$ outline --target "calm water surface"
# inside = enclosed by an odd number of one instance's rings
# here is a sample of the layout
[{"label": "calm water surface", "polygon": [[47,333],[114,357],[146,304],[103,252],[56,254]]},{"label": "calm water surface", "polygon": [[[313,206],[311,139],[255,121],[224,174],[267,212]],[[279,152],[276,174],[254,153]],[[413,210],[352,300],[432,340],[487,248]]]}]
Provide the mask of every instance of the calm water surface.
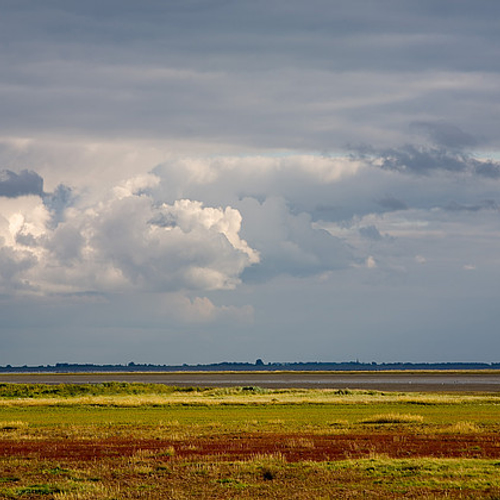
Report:
[{"label": "calm water surface", "polygon": [[269,388],[304,388],[363,389],[405,391],[486,392],[500,392],[500,371],[494,372],[489,371],[484,373],[478,372],[432,372],[414,372],[404,373],[400,372],[340,373],[336,372],[308,373],[278,372],[256,373],[251,372],[239,373],[209,373],[205,372],[173,373],[89,373],[55,374],[42,373],[32,374],[0,374],[0,383],[45,383],[49,384],[68,383],[99,383],[110,381],[153,383],[177,386],[227,387],[234,386],[257,386]]}]

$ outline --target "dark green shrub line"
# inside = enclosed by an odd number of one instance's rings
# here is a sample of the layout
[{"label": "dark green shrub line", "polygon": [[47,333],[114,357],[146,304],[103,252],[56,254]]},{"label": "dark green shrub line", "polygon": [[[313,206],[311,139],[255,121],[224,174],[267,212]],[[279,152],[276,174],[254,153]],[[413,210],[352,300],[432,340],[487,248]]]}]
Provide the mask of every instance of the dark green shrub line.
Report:
[{"label": "dark green shrub line", "polygon": [[102,383],[64,384],[32,384],[0,383],[0,398],[41,398],[52,397],[67,398],[85,396],[145,395],[166,395],[174,393],[210,393],[210,395],[218,396],[240,394],[265,394],[270,390],[255,386],[218,388],[204,387],[186,387],[170,386],[162,384],[117,382],[104,382]]},{"label": "dark green shrub line", "polygon": [[208,389],[189,387],[176,387],[159,384],[127,383],[125,382],[104,382],[106,383],[92,384],[26,384],[4,383],[0,384],[0,398],[33,398],[56,397],[67,397],[117,395],[161,394],[170,394],[174,392],[200,392]]}]

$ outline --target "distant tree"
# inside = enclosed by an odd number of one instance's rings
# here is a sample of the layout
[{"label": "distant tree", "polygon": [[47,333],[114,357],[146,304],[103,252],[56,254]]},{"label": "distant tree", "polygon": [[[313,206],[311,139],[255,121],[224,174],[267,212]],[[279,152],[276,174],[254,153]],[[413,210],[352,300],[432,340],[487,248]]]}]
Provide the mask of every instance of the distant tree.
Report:
[{"label": "distant tree", "polygon": [[263,360],[259,358],[259,359],[256,360],[255,365],[258,366],[264,366],[264,364]]}]

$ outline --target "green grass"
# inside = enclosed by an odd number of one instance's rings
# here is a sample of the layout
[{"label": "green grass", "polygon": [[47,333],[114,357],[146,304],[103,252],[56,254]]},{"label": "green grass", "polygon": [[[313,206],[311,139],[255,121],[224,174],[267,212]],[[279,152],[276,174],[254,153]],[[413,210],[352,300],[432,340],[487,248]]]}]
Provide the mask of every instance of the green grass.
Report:
[{"label": "green grass", "polygon": [[0,383],[0,398],[44,398],[51,397],[70,398],[82,396],[127,395],[147,394],[166,395],[175,392],[187,393],[192,392],[202,392],[208,389],[189,387],[174,387],[161,384],[128,383],[124,382],[104,382],[96,384],[28,384]]},{"label": "green grass", "polygon": [[405,489],[415,487],[465,489],[480,490],[489,487],[500,488],[500,462],[496,460],[467,459],[431,459],[427,458],[403,460],[379,458],[350,461],[339,462],[328,466],[333,470],[349,469],[368,474],[375,481],[382,481],[388,483],[397,481],[398,487]]},{"label": "green grass", "polygon": [[407,403],[382,403],[342,405],[331,404],[275,405],[218,405],[214,406],[192,405],[141,406],[137,407],[103,407],[70,405],[66,406],[48,406],[41,408],[37,406],[0,406],[0,428],[9,426],[22,429],[25,425],[39,427],[72,425],[133,424],[153,425],[162,422],[176,422],[182,425],[206,425],[214,423],[229,429],[238,429],[242,424],[255,425],[261,424],[291,428],[318,427],[327,428],[341,421],[351,425],[371,422],[380,423],[382,415],[406,415],[405,420],[421,421],[424,425],[451,425],[460,422],[468,422],[486,425],[500,424],[500,406],[496,404],[469,405],[455,405],[445,404],[416,407]]},{"label": "green grass", "polygon": [[5,498],[29,498],[41,496],[49,496],[53,499],[53,494],[60,493],[64,491],[64,489],[57,485],[53,484],[34,484],[28,486],[9,488],[5,488],[2,492]]}]

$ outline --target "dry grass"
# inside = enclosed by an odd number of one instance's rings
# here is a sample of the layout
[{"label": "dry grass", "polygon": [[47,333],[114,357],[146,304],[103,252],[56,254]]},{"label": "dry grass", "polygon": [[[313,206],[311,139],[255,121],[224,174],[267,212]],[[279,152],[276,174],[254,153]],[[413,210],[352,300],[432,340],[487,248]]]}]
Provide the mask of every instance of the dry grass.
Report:
[{"label": "dry grass", "polygon": [[368,424],[410,424],[423,423],[424,419],[422,415],[409,414],[389,413],[387,414],[382,414],[374,415],[360,421],[359,423]]},{"label": "dry grass", "polygon": [[53,499],[56,500],[111,500],[120,498],[120,494],[121,488],[117,486],[105,486],[98,483],[86,485],[82,491],[72,492],[60,492],[54,493]]},{"label": "dry grass", "polygon": [[443,428],[441,432],[445,433],[454,434],[471,434],[480,433],[484,430],[476,424],[472,422],[468,422],[460,421],[448,427]]},{"label": "dry grass", "polygon": [[[279,454],[261,454],[246,460],[229,463],[212,458],[210,460],[193,462],[178,460],[159,462],[152,457],[144,456],[141,464],[118,459],[85,464],[39,464],[35,461],[25,461],[18,464],[24,471],[24,475],[8,485],[0,485],[0,498],[18,498],[68,500],[122,500],[139,498],[153,500],[202,498],[209,499],[247,499],[282,498],[299,500],[320,499],[350,499],[373,498],[388,500],[400,498],[425,499],[498,499],[500,484],[497,461],[487,460],[414,459],[392,460],[381,454],[372,454],[369,458],[334,462],[303,462],[290,464]],[[2,478],[9,467],[9,461],[1,460],[0,467]]]},{"label": "dry grass", "polygon": [[28,423],[23,421],[1,421],[0,424],[0,431],[22,430],[27,429],[28,427]]},{"label": "dry grass", "polygon": [[311,389],[281,389],[277,390],[254,388],[250,390],[240,387],[217,389],[207,389],[200,391],[173,390],[165,394],[141,393],[138,384],[133,384],[136,393],[130,394],[90,395],[69,397],[56,395],[48,397],[0,397],[0,406],[81,406],[126,407],[180,405],[202,405],[207,406],[222,405],[246,405],[250,404],[261,405],[288,404],[340,404],[349,405],[381,403],[395,403],[424,405],[447,404],[466,404],[489,403],[500,404],[500,395],[448,394],[405,393],[359,390]]},{"label": "dry grass", "polygon": [[300,437],[291,437],[293,438],[288,438],[285,443],[285,447],[295,449],[297,448],[302,449],[311,449],[315,447],[315,442],[311,439]]}]

